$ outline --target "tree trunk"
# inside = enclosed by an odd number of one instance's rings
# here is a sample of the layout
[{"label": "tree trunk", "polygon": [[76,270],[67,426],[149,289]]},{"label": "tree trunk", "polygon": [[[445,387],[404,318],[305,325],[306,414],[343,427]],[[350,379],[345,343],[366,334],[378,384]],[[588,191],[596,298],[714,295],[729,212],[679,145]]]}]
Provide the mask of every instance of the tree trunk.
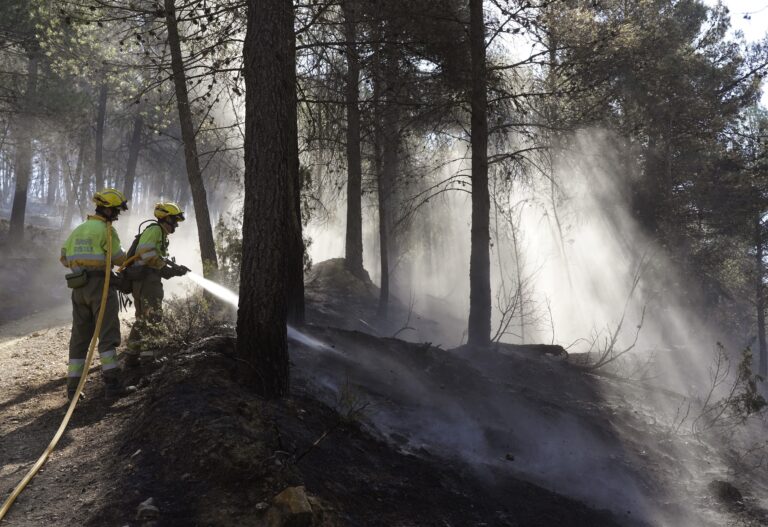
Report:
[{"label": "tree trunk", "polygon": [[380,316],[387,317],[390,288],[390,264],[392,260],[394,236],[393,207],[394,189],[399,163],[399,114],[391,87],[388,87],[388,94],[383,111],[381,169],[379,181],[379,190],[380,234],[382,284],[378,311]]},{"label": "tree trunk", "polygon": [[287,289],[286,293],[287,309],[287,319],[290,324],[303,325],[305,321],[304,278],[304,243],[302,233],[301,198],[301,190],[302,186],[299,157],[295,66],[296,60],[295,39],[289,39],[289,62],[293,65],[294,69],[292,74],[286,73],[286,80],[291,87],[287,88],[286,97],[290,98],[286,106],[286,111],[289,112],[288,118],[292,124],[289,137],[289,145],[288,158],[289,162],[287,219],[288,237],[287,259],[285,269],[287,274],[286,279]]},{"label": "tree trunk", "polygon": [[67,147],[63,143],[58,150],[59,163],[61,170],[62,183],[64,188],[66,203],[64,211],[64,215],[62,221],[62,230],[68,230],[72,223],[72,219],[74,215],[74,209],[78,200],[78,183],[72,170],[71,169],[69,156],[66,151]]},{"label": "tree trunk", "polygon": [[[383,145],[386,141],[386,133],[382,124],[384,111],[383,107],[382,94],[385,82],[381,70],[381,44],[376,44],[373,59],[373,75],[374,139],[373,143],[374,151],[374,167],[377,183],[379,222],[380,283],[380,292],[378,308],[378,315],[384,318],[388,315],[389,292],[389,203],[390,190],[387,184],[383,160]],[[379,42],[382,37],[377,27],[373,38],[374,42]]]},{"label": "tree trunk", "polygon": [[131,200],[133,195],[133,191],[135,179],[135,175],[142,138],[143,122],[141,115],[137,113],[134,119],[133,125],[133,129],[129,145],[129,152],[123,190],[127,200]]},{"label": "tree trunk", "polygon": [[764,246],[763,228],[760,214],[758,215],[755,224],[756,269],[756,297],[757,323],[759,352],[759,374],[764,378],[768,378],[768,347],[766,343],[765,312],[765,291],[764,280],[765,276],[764,255],[765,251]]},{"label": "tree trunk", "polygon": [[485,49],[485,29],[483,13],[483,0],[470,0],[470,49],[472,69],[471,96],[472,207],[470,273],[470,304],[468,328],[468,344],[478,346],[487,346],[490,342],[491,320],[490,263],[490,203],[488,183],[488,167],[487,150],[488,136]]},{"label": "tree trunk", "polygon": [[31,114],[33,109],[38,73],[38,60],[35,54],[30,54],[28,60],[26,89],[21,110],[17,116],[16,127],[16,151],[15,170],[16,182],[9,229],[9,239],[11,244],[18,244],[22,242],[24,235],[25,216],[28,191],[32,167],[32,134],[33,118]]},{"label": "tree trunk", "polygon": [[174,0],[164,0],[169,49],[171,54],[171,63],[176,96],[188,178],[191,188],[198,232],[204,274],[208,276],[212,274],[218,266],[213,234],[208,207],[206,193],[199,164],[194,127],[186,83],[186,79],[175,12]]},{"label": "tree trunk", "polygon": [[648,138],[648,144],[645,150],[644,171],[644,178],[636,184],[636,188],[634,192],[634,207],[636,216],[640,224],[647,233],[660,241],[660,213],[666,201],[664,193],[663,182],[666,169],[664,159],[659,150],[659,145],[664,143],[664,139],[656,137],[655,133],[651,133]]},{"label": "tree trunk", "polygon": [[291,252],[291,212],[295,181],[293,171],[298,169],[294,17],[292,2],[285,0],[249,0],[244,48],[244,74],[246,85],[246,109],[244,203],[240,297],[237,325],[237,355],[251,367],[242,374],[259,394],[269,399],[287,395],[289,388],[289,369],[286,331],[288,278],[286,268]]},{"label": "tree trunk", "polygon": [[85,174],[86,161],[88,147],[89,135],[88,130],[83,130],[79,147],[75,176],[79,186],[78,198],[77,202],[80,214],[84,219],[86,212],[86,205],[89,198],[90,190],[89,178]]},{"label": "tree trunk", "polygon": [[104,189],[103,156],[103,145],[105,124],[108,93],[108,89],[105,82],[100,86],[97,114],[94,159],[94,174],[97,190]]},{"label": "tree trunk", "polygon": [[347,67],[345,83],[345,98],[347,119],[346,140],[347,170],[348,175],[347,188],[347,211],[345,257],[345,267],[358,278],[364,278],[363,259],[362,218],[362,175],[360,133],[359,84],[360,66],[357,45],[355,0],[345,0],[342,4],[345,19],[344,24],[346,45]]},{"label": "tree trunk", "polygon": [[61,166],[58,162],[59,160],[52,154],[48,159],[47,165],[48,171],[48,179],[46,199],[46,204],[49,208],[53,206],[56,201],[59,189],[59,182],[63,175],[63,170]]}]

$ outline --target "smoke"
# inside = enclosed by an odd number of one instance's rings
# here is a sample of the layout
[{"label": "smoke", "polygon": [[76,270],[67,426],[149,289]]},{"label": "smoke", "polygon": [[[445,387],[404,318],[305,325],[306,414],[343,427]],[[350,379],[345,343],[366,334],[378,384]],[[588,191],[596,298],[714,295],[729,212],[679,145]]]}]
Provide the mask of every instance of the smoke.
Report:
[{"label": "smoke", "polygon": [[[714,476],[727,477],[728,469],[722,459],[723,445],[710,445],[708,453],[692,450],[688,442],[670,437],[680,405],[706,393],[711,386],[710,367],[715,342],[736,340],[711,323],[704,304],[695,307],[697,283],[680,274],[666,252],[645,235],[630,211],[629,187],[635,175],[631,159],[605,131],[583,131],[563,141],[564,147],[551,157],[553,178],[517,176],[506,182],[497,177],[492,188],[492,289],[494,293],[493,327],[502,341],[513,343],[556,343],[568,347],[571,354],[588,353],[591,358],[622,356],[609,365],[609,371],[651,384],[602,381],[551,365],[549,376],[515,378],[515,371],[474,356],[472,364],[453,365],[465,374],[435,387],[434,379],[402,357],[390,357],[392,350],[372,350],[359,343],[348,342],[347,357],[304,357],[313,373],[308,382],[329,390],[329,402],[352,377],[359,389],[380,404],[371,419],[375,428],[393,437],[406,437],[408,450],[423,448],[463,459],[475,466],[518,471],[527,478],[591,504],[652,521],[681,525],[704,525],[702,515],[688,507],[673,505],[679,497],[699,493]],[[461,344],[469,308],[470,199],[460,190],[437,192],[410,214],[410,230],[396,243],[400,250],[393,269],[394,291],[402,299],[415,298],[415,312],[442,323],[446,348]],[[312,260],[343,256],[344,206],[341,202],[322,225],[310,225]],[[467,170],[464,152],[450,152],[440,171],[429,175],[409,196],[419,198],[422,192]],[[376,218],[370,213],[364,229],[365,264],[374,280],[378,280]],[[434,358],[436,364],[451,363],[456,357],[450,353]],[[515,464],[504,462],[503,445],[509,445]],[[472,377],[488,382],[488,389],[473,386]],[[335,342],[334,351],[344,349],[344,343]]]},{"label": "smoke", "polygon": [[[684,526],[704,524],[701,515],[687,506],[679,508],[671,504],[700,490],[704,481],[727,470],[716,454],[701,455],[668,435],[680,397],[619,382],[611,382],[580,374],[556,362],[519,356],[509,362],[504,356],[466,356],[466,351],[427,350],[428,360],[410,350],[369,338],[289,329],[296,382],[307,384],[330,404],[337,404],[349,384],[375,406],[369,417],[370,426],[408,452],[432,452],[447,458],[461,459],[489,478],[519,477],[623,515],[630,511],[632,518]],[[643,376],[682,394],[701,392],[706,388],[709,351],[719,336],[682,299],[679,291],[691,287],[633,220],[626,197],[629,178],[623,156],[603,133],[578,133],[554,159],[554,184],[546,178],[494,183],[492,282],[496,297],[493,328],[507,323],[500,340],[515,343],[555,342],[570,347],[570,351],[599,355],[611,340],[618,352],[632,348],[613,368],[619,374]],[[409,229],[398,234],[399,257],[392,263],[394,290],[402,298],[414,297],[416,312],[443,323],[445,347],[460,345],[468,309],[470,199],[463,191],[449,191],[432,196],[408,216]],[[237,305],[237,294],[200,276],[195,224],[186,221],[172,237],[171,253],[197,271],[185,276],[231,305]],[[344,203],[329,207],[325,223],[310,225],[311,255],[315,262],[343,255]],[[364,229],[365,265],[378,280],[377,225],[370,209]],[[401,201],[412,206],[408,199],[468,168],[463,160],[447,163]]]},{"label": "smoke", "polygon": [[[566,146],[551,157],[553,176],[516,176],[506,182],[498,173],[492,187],[492,251],[493,331],[503,343],[556,343],[568,347],[570,353],[613,354],[632,348],[622,359],[622,367],[648,370],[647,375],[664,376],[667,388],[707,384],[707,367],[715,342],[730,340],[690,305],[698,285],[681,276],[662,249],[641,232],[629,209],[628,187],[634,174],[631,163],[606,132],[583,131],[563,142]],[[415,312],[441,323],[446,333],[441,344],[450,348],[463,342],[469,307],[469,271],[471,200],[463,185],[456,185],[456,174],[466,174],[468,167],[464,151],[442,152],[441,170],[426,175],[418,187],[401,190],[401,230],[395,234],[397,251],[390,267],[393,292],[406,306],[413,297]],[[309,250],[314,262],[344,256],[344,201],[328,204],[329,217],[320,224],[310,224],[307,231],[313,242]],[[377,218],[371,209],[364,223],[364,263],[374,282],[379,280]],[[689,364],[682,372],[680,364]]]}]

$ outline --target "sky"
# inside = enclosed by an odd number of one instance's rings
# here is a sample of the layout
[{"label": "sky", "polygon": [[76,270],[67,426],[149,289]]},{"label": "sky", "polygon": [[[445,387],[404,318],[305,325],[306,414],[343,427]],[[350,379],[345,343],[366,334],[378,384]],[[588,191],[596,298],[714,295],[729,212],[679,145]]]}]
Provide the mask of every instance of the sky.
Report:
[{"label": "sky", "polygon": [[[748,42],[754,42],[763,39],[768,31],[768,0],[723,0],[723,4],[730,9],[731,17],[731,22],[734,30],[739,30],[743,32],[745,37]],[[762,88],[763,92],[761,101],[763,106],[768,107],[768,84],[764,79]],[[713,5],[717,4],[717,0],[705,0],[706,4]]]},{"label": "sky", "polygon": [[[734,28],[743,31],[745,36],[748,41],[756,41],[762,39],[768,31],[768,0],[724,0],[723,4],[728,7],[731,13],[731,21]],[[716,0],[706,0],[706,3],[712,5],[716,4]],[[749,19],[745,18],[747,15]]]}]

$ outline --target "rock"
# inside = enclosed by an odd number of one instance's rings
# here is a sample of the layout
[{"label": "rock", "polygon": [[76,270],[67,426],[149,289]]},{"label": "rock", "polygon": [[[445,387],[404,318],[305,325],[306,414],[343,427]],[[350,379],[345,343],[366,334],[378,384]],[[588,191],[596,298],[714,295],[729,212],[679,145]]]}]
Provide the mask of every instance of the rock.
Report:
[{"label": "rock", "polygon": [[340,527],[345,524],[340,522],[334,508],[316,496],[309,495],[308,500],[312,509],[313,517],[313,526],[324,527]]},{"label": "rock", "polygon": [[146,500],[140,503],[137,509],[136,519],[139,521],[145,521],[154,520],[159,517],[159,510],[154,503],[154,499],[151,497]]},{"label": "rock", "polygon": [[267,513],[267,523],[268,527],[310,527],[312,524],[313,516],[312,509],[303,486],[288,487],[276,496],[273,500],[272,505]]}]

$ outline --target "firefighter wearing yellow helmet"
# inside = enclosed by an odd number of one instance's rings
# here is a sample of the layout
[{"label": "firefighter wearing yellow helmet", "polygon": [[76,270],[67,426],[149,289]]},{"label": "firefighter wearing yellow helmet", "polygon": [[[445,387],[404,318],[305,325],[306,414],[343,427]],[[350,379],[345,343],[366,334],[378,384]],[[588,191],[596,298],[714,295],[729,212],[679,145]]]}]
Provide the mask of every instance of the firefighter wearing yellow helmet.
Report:
[{"label": "firefighter wearing yellow helmet", "polygon": [[[107,250],[107,229],[111,229],[112,266],[120,266],[125,260],[126,256],[117,233],[111,223],[118,220],[121,211],[127,210],[127,201],[121,192],[111,187],[95,193],[92,199],[96,206],[95,214],[87,217],[86,221],[75,228],[65,242],[61,250],[61,263],[72,271],[67,276],[67,284],[72,290],[73,321],[70,342],[67,381],[67,396],[72,398],[84,370],[85,360],[101,305]],[[111,287],[108,292],[104,315],[99,335],[98,348],[107,397],[121,396],[134,388],[126,389],[121,384],[116,352],[121,340],[117,294]]]},{"label": "firefighter wearing yellow helmet", "polygon": [[169,243],[168,235],[174,233],[179,223],[185,220],[184,211],[174,202],[160,202],[155,205],[154,214],[156,219],[138,235],[128,255],[137,257],[126,271],[126,276],[132,283],[131,291],[134,299],[136,320],[128,337],[128,350],[126,354],[126,367],[144,366],[151,368],[155,361],[155,353],[158,325],[162,318],[162,303],[164,296],[162,280],[177,276],[181,276],[189,270],[185,267],[176,265],[167,259]]}]

